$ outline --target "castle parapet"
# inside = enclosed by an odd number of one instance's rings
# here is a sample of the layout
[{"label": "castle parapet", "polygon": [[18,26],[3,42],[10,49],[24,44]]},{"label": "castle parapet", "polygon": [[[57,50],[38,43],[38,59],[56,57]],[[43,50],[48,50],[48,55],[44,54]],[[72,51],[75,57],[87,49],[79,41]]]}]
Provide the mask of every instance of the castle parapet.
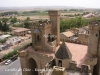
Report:
[{"label": "castle parapet", "polygon": [[51,75],[65,75],[66,71],[65,73],[65,68],[63,67],[54,66],[53,69],[53,71]]},{"label": "castle parapet", "polygon": [[43,28],[44,29],[52,26],[52,22],[48,20],[44,20],[46,21],[41,21],[33,22],[31,23],[30,28]]},{"label": "castle parapet", "polygon": [[91,69],[89,65],[83,64],[81,67],[81,72],[88,73],[90,73]]},{"label": "castle parapet", "polygon": [[70,63],[69,61],[69,70],[81,72],[79,73],[86,73],[87,75],[91,75],[91,70],[90,65],[84,64],[81,65],[81,67],[77,67],[77,63],[75,61],[71,61]]},{"label": "castle parapet", "polygon": [[76,70],[77,64],[75,61],[71,61],[73,62],[69,62],[69,69],[74,70]]},{"label": "castle parapet", "polygon": [[22,57],[26,56],[27,55],[27,51],[21,50],[23,51],[17,51],[19,56]]},{"label": "castle parapet", "polygon": [[89,29],[92,30],[99,30],[100,28],[100,21],[99,20],[97,21],[93,21],[89,22]]}]

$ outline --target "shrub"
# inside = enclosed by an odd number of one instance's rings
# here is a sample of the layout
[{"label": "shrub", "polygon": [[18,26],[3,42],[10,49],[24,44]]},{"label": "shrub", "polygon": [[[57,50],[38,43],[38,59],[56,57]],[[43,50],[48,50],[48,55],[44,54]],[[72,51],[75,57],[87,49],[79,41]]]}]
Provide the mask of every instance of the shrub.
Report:
[{"label": "shrub", "polygon": [[8,55],[6,53],[3,57],[3,59],[8,59]]},{"label": "shrub", "polygon": [[7,39],[6,38],[4,39],[0,39],[0,43],[5,43]]}]

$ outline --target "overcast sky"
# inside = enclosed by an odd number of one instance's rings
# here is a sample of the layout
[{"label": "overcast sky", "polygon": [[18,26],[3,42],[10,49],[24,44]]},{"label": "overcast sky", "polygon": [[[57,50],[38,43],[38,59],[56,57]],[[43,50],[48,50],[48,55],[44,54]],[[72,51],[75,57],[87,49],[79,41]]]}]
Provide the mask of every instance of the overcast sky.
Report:
[{"label": "overcast sky", "polygon": [[83,7],[96,8],[100,8],[100,0],[0,0],[0,7],[17,7],[30,6],[74,6]]}]

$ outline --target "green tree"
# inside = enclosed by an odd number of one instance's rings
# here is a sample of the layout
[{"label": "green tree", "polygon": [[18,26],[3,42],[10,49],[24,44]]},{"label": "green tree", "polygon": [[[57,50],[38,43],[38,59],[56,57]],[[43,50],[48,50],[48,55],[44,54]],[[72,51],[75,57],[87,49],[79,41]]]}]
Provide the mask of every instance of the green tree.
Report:
[{"label": "green tree", "polygon": [[6,21],[2,26],[2,31],[5,32],[9,30],[9,27],[6,23]]},{"label": "green tree", "polygon": [[17,18],[15,17],[11,19],[11,23],[13,23],[13,24],[17,22]]},{"label": "green tree", "polygon": [[2,22],[4,22],[4,23],[8,21],[8,18],[2,18]]},{"label": "green tree", "polygon": [[0,30],[2,30],[2,24],[0,20]]},{"label": "green tree", "polygon": [[27,16],[26,21],[30,21],[30,17],[28,17]]},{"label": "green tree", "polygon": [[4,39],[0,39],[0,43],[4,43],[8,40],[6,38]]},{"label": "green tree", "polygon": [[25,23],[24,21],[24,26],[25,28],[29,28],[30,23],[26,21]]},{"label": "green tree", "polygon": [[[62,32],[66,30],[66,29],[77,28],[88,25],[88,23],[90,20],[91,19],[86,19],[81,17],[80,15],[79,17],[71,18],[70,18],[66,20],[61,20],[60,23],[60,31]],[[92,18],[95,19],[97,20],[97,18]]]}]

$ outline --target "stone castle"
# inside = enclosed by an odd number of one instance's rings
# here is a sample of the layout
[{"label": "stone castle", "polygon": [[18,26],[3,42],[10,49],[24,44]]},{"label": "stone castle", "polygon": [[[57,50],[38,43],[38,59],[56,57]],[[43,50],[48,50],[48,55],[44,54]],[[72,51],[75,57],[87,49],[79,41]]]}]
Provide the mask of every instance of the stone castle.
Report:
[{"label": "stone castle", "polygon": [[[31,24],[30,28],[31,26],[32,42],[32,46],[29,47],[24,50],[20,50],[19,49],[18,54],[20,58],[21,64],[22,69],[29,69],[31,70],[29,71],[24,71],[22,70],[22,73],[24,75],[100,75],[100,55],[99,44],[100,26],[100,22],[98,21],[93,21],[89,23],[89,31],[90,29],[89,38],[89,44],[87,49],[87,46],[77,44],[69,43],[68,43],[63,40],[63,42],[60,42],[60,11],[49,11],[48,13],[50,17],[50,20],[40,21],[32,23]],[[36,69],[41,69],[41,71],[36,71]]]}]

